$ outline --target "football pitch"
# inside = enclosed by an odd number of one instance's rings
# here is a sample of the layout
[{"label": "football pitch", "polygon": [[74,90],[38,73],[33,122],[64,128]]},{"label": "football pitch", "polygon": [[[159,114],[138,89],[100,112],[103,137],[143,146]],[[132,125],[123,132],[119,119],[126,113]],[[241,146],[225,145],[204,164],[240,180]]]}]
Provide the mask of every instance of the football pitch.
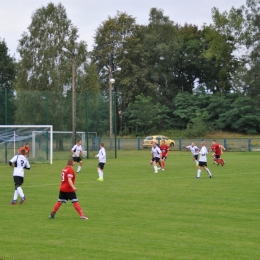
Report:
[{"label": "football pitch", "polygon": [[260,166],[260,152],[227,152],[222,156],[226,162],[225,167],[213,165],[210,153],[208,157],[208,166],[213,174],[212,180],[203,169],[199,180],[195,178],[197,170],[190,152],[170,152],[166,165],[166,170],[156,174],[150,164],[150,150],[139,151],[119,151],[117,159],[108,158],[104,171],[104,182],[97,182],[97,159],[85,159],[81,173],[76,178],[77,195],[83,211],[89,220],[81,220],[70,202],[61,206],[54,219],[48,217],[58,196],[61,170],[66,164],[66,159],[62,161],[54,161],[53,165],[43,164],[31,164],[31,171],[25,171],[25,181],[22,187],[28,199],[23,204],[9,205],[13,195],[12,168],[6,164],[0,165],[1,194],[0,233],[0,259],[7,260],[67,259],[92,260],[106,259],[113,260],[145,260],[184,259],[193,260],[260,259],[260,188],[259,170]]}]

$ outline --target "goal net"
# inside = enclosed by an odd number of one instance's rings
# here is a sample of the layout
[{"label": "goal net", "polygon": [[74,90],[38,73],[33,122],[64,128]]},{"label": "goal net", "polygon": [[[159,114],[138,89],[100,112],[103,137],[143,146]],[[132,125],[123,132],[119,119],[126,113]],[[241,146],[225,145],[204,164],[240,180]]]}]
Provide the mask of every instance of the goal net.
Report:
[{"label": "goal net", "polygon": [[30,147],[29,158],[30,163],[35,163],[39,162],[52,164],[53,160],[53,129],[52,125],[0,125],[0,163],[4,163],[8,162],[14,155],[18,154],[18,149],[28,143]]}]

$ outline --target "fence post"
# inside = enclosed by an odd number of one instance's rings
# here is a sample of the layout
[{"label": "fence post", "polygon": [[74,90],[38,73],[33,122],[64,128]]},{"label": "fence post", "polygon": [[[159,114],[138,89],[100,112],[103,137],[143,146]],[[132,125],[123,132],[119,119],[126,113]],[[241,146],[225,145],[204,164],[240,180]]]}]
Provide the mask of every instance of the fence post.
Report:
[{"label": "fence post", "polygon": [[248,151],[251,151],[251,139],[248,139]]},{"label": "fence post", "polygon": [[227,151],[227,142],[225,138],[224,141],[224,147]]},{"label": "fence post", "polygon": [[95,150],[95,138],[96,137],[92,136],[92,150]]},{"label": "fence post", "polygon": [[89,138],[88,131],[89,133],[88,127],[89,129],[88,122],[88,92],[85,93],[86,103],[86,144],[87,148],[86,146],[87,155],[87,159],[89,159]]},{"label": "fence post", "polygon": [[120,147],[121,143],[120,142],[120,138],[116,139],[118,140],[118,150],[120,150]]},{"label": "fence post", "polygon": [[101,141],[101,137],[98,137],[98,143],[97,150],[99,150],[100,145]]},{"label": "fence post", "polygon": [[161,139],[159,136],[157,139],[158,143],[158,147],[160,147],[160,143]]},{"label": "fence post", "polygon": [[[7,89],[5,86],[5,125],[7,125]],[[7,141],[5,141],[5,163],[7,163]]]},{"label": "fence post", "polygon": [[140,150],[140,138],[138,138],[138,150]]},{"label": "fence post", "polygon": [[179,151],[181,151],[182,143],[182,139],[180,137],[179,139]]}]

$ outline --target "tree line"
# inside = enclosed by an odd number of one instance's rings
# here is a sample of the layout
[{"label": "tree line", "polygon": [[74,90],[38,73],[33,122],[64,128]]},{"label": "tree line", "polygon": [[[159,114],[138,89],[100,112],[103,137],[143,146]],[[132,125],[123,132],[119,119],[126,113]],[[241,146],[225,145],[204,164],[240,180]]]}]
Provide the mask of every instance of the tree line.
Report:
[{"label": "tree line", "polygon": [[184,129],[187,136],[195,136],[205,131],[216,129],[254,134],[260,133],[260,122],[259,99],[260,95],[259,76],[260,23],[259,18],[260,0],[247,0],[245,5],[222,13],[216,7],[212,8],[212,25],[204,24],[201,28],[193,24],[181,25],[171,20],[161,9],[151,8],[147,25],[137,24],[134,17],[124,12],[117,11],[116,15],[107,19],[100,24],[95,33],[93,50],[89,53],[86,41],[78,41],[79,33],[77,28],[67,16],[66,9],[61,3],[56,5],[52,3],[38,9],[33,13],[31,23],[21,37],[17,49],[21,59],[17,61],[8,55],[8,47],[4,40],[0,40],[0,101],[4,105],[0,107],[1,124],[6,124],[6,98],[8,124],[53,124],[55,130],[71,130],[71,121],[72,63],[75,63],[75,84],[77,111],[76,129],[84,132],[86,124],[86,108],[88,112],[90,131],[96,131],[101,135],[109,132],[109,75],[108,66],[113,72],[119,66],[122,72],[116,72],[112,75],[115,80],[113,90],[116,94],[116,111],[117,133],[124,135],[145,135],[169,129]]}]

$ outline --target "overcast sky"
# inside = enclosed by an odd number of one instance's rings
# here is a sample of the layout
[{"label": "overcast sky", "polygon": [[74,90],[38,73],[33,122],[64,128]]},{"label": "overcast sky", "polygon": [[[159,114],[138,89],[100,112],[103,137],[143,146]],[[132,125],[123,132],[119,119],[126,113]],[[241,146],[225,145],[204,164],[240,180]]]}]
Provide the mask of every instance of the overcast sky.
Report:
[{"label": "overcast sky", "polygon": [[182,25],[186,22],[190,24],[194,24],[200,27],[204,23],[208,24],[212,23],[211,14],[211,9],[216,6],[221,12],[230,10],[233,5],[236,8],[246,4],[246,0],[158,0],[65,0],[59,1],[54,0],[50,1],[44,0],[0,0],[0,38],[5,40],[9,49],[9,54],[18,58],[20,57],[16,52],[18,41],[21,37],[22,33],[26,31],[31,22],[31,16],[34,11],[39,8],[46,5],[50,2],[57,3],[61,2],[66,9],[68,17],[72,22],[79,29],[80,39],[86,41],[88,45],[88,51],[92,50],[93,41],[93,37],[98,26],[110,16],[115,16],[117,11],[124,12],[136,18],[137,24],[148,25],[149,10],[154,7],[164,10],[164,15],[169,16],[171,20]]}]

